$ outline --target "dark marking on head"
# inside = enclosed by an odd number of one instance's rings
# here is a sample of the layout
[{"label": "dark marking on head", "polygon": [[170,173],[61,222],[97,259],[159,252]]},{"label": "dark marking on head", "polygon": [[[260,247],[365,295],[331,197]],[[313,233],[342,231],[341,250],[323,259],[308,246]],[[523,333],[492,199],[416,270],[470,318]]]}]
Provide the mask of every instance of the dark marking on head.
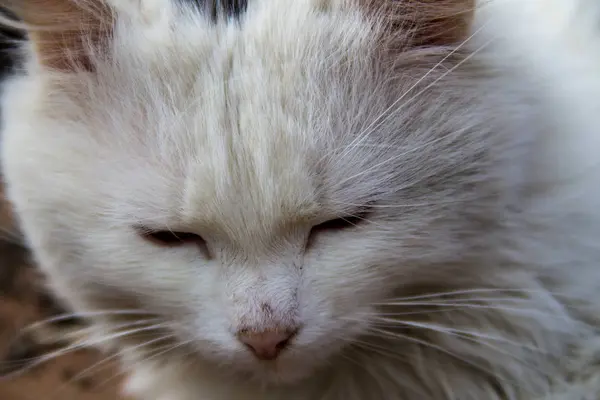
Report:
[{"label": "dark marking on head", "polygon": [[190,4],[209,16],[214,21],[222,19],[239,19],[242,14],[247,10],[248,0],[178,0],[185,4]]},{"label": "dark marking on head", "polygon": [[[8,76],[16,72],[23,62],[22,55],[20,48],[21,44],[26,40],[26,36],[24,32],[7,26],[2,26],[0,29],[0,80],[4,80]],[[16,16],[4,7],[0,6],[0,16],[12,20],[17,20]]]}]

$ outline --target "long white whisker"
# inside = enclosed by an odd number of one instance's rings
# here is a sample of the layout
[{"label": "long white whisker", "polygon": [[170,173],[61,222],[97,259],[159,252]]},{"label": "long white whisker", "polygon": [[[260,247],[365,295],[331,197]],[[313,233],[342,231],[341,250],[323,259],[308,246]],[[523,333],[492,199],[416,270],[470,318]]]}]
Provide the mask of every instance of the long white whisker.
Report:
[{"label": "long white whisker", "polygon": [[[150,356],[143,359],[135,364],[140,364],[146,362],[159,356],[172,351],[183,346],[187,345],[193,341],[192,340],[184,341],[179,343],[166,345],[154,350],[150,354]],[[107,384],[112,380],[117,378],[122,375],[128,374],[128,371],[122,370],[115,374],[99,384],[98,386],[101,387]]]},{"label": "long white whisker", "polygon": [[[415,152],[439,142],[443,141],[448,140],[448,136],[441,136],[436,138],[417,146],[415,146],[399,154],[395,154],[393,158],[391,157],[383,160],[356,174],[350,176],[342,180],[339,184],[342,185],[345,183],[363,175],[388,163],[394,160]],[[469,128],[463,128],[462,130],[456,131],[451,134],[454,136],[458,136]]]},{"label": "long white whisker", "polygon": [[[387,114],[398,104],[415,88],[429,76],[434,71],[439,67],[474,37],[482,31],[486,24],[483,25],[446,55],[437,63],[431,68],[388,107],[380,114],[361,132],[357,136],[348,146],[347,149],[339,156],[342,158],[353,148],[360,144],[371,132],[387,120]],[[385,118],[380,122],[378,121],[382,118]]]},{"label": "long white whisker", "polygon": [[[61,341],[65,341],[74,342],[74,338],[79,338],[83,336],[88,332],[93,331],[94,327],[89,326],[78,329],[71,330],[65,334],[63,332],[63,336],[59,341],[52,337],[45,342],[47,343],[49,342],[54,343]],[[140,320],[122,324],[111,326],[112,331],[113,330],[122,328],[126,328],[138,325],[144,325],[150,322],[161,320],[157,318],[145,320]],[[30,357],[26,358],[22,358],[12,363],[20,365],[33,360],[39,359],[39,357]],[[2,365],[11,364],[11,363],[3,362]],[[38,341],[36,344],[40,344]]]},{"label": "long white whisker", "polygon": [[562,319],[566,321],[570,321],[569,317],[560,318],[560,316],[534,309],[528,308],[505,307],[501,306],[477,304],[472,304],[452,302],[453,303],[431,302],[399,302],[395,303],[385,303],[389,306],[424,306],[447,307],[453,307],[467,309],[493,309],[518,314],[531,316],[536,315],[542,316],[546,318],[553,316],[558,319]]},{"label": "long white whisker", "polygon": [[[426,301],[420,301],[417,303],[428,304],[438,304],[435,302],[444,302],[449,301],[453,303],[469,304],[467,303],[479,304],[482,302],[489,302],[487,303],[496,302],[521,303],[528,303],[532,301],[528,298],[510,297],[477,297],[471,298],[467,297],[457,298],[449,297],[451,298],[443,298],[439,298],[423,299]],[[385,302],[376,304],[383,305],[398,305],[404,303],[401,299],[400,301]]]},{"label": "long white whisker", "polygon": [[488,373],[492,376],[495,376],[492,371],[486,369],[470,361],[465,359],[454,353],[438,345],[413,337],[395,332],[392,332],[382,329],[371,327],[369,330],[382,336],[390,338],[394,338],[408,341],[418,345],[431,348],[440,352],[448,355],[458,360],[474,367],[482,370]]},{"label": "long white whisker", "polygon": [[[376,128],[394,116],[413,100],[428,90],[449,74],[454,71],[465,63],[494,41],[489,39],[488,41],[475,50],[451,68],[446,71],[420,91],[406,100],[406,102],[385,117],[375,128]],[[351,180],[361,176],[369,172],[374,169],[392,161],[398,157],[393,158],[389,158],[378,163],[354,175],[347,177],[337,184],[342,185]],[[415,151],[429,145],[447,138],[441,137],[432,140],[416,148],[411,149],[404,153],[405,154]]]},{"label": "long white whisker", "polygon": [[495,378],[500,380],[507,381],[504,377],[500,376],[490,369],[462,357],[438,345],[413,337],[394,332],[390,332],[386,330],[374,328],[370,328],[371,332],[391,338],[396,338],[408,341],[409,342],[436,350],[460,361],[474,368],[478,369]]},{"label": "long white whisker", "polygon": [[[473,196],[461,196],[463,197],[453,199],[434,201],[436,202],[417,202],[398,204],[375,204],[369,205],[369,208],[376,209],[384,209],[407,208],[412,208],[434,206],[450,205],[451,204],[463,203],[467,200],[473,200],[477,197]],[[334,203],[344,206],[360,207],[364,206],[364,204],[337,201]],[[407,189],[414,185],[414,183],[410,183],[409,185],[402,186],[397,189],[400,190]]]},{"label": "long white whisker", "polygon": [[[86,368],[77,374],[68,382],[63,383],[61,387],[57,389],[55,396],[59,394],[66,387],[68,383],[76,381],[90,374],[91,372],[96,370],[103,365],[116,359],[121,356],[122,352],[117,352],[113,354],[103,358],[89,367]],[[174,337],[174,335],[167,335],[154,339],[150,340],[135,346],[128,348],[134,350],[143,348],[155,343],[169,339]]]},{"label": "long white whisker", "polygon": [[443,297],[479,293],[503,293],[528,294],[532,293],[552,295],[556,297],[567,297],[559,293],[552,292],[541,289],[525,289],[503,288],[475,288],[473,289],[469,289],[450,291],[403,297],[396,298],[397,301],[414,300]]},{"label": "long white whisker", "polygon": [[537,347],[515,342],[506,338],[499,336],[486,334],[470,330],[459,329],[447,327],[440,325],[422,322],[413,321],[397,320],[389,318],[377,318],[376,321],[387,322],[386,326],[391,327],[400,325],[425,329],[447,334],[458,334],[464,338],[470,336],[478,338],[500,342],[512,345],[516,347],[523,348],[537,352],[547,354]]},{"label": "long white whisker", "polygon": [[10,374],[3,376],[4,379],[10,379],[14,376],[27,371],[49,361],[70,353],[87,347],[91,347],[133,334],[160,329],[165,327],[165,324],[158,324],[156,325],[128,330],[99,338],[72,344],[68,346],[44,355],[40,357],[34,362],[30,364],[25,368]]},{"label": "long white whisker", "polygon": [[27,331],[39,328],[41,326],[72,319],[82,318],[84,319],[88,317],[111,315],[153,315],[153,313],[137,310],[104,310],[106,311],[101,311],[81,312],[65,314],[60,315],[46,319],[38,321],[23,328],[22,331],[27,332]]},{"label": "long white whisker", "polygon": [[[98,386],[96,387],[100,388],[106,385],[111,381],[120,377],[127,374],[128,372],[129,371],[122,369],[124,368],[119,368],[118,371],[113,374],[106,379],[96,385]],[[161,351],[166,348],[170,348],[173,344],[166,344],[162,346],[159,346],[151,351],[151,353]]]},{"label": "long white whisker", "polygon": [[9,229],[2,227],[0,227],[0,239],[5,241],[11,244],[20,244],[22,241],[23,237],[17,233]]},{"label": "long white whisker", "polygon": [[[492,38],[476,49],[455,65],[447,70],[424,88],[408,99],[399,107],[393,110],[386,115],[384,119],[371,129],[372,132],[388,120],[409,103],[428,90],[440,81],[478,53],[494,41]],[[459,46],[441,60],[434,68],[440,65],[448,58],[454,54],[458,49],[469,41],[486,26],[482,26]],[[388,110],[393,107],[409,93],[413,89],[424,80],[425,77],[433,71],[433,67],[429,72],[402,95],[400,99],[396,100]]]}]

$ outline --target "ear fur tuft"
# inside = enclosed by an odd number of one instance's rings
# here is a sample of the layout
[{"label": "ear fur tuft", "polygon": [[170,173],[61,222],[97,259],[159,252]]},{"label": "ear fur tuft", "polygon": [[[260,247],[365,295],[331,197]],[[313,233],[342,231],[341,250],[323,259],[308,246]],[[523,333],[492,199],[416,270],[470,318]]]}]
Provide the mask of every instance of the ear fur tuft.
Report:
[{"label": "ear fur tuft", "polygon": [[101,0],[11,0],[0,3],[15,14],[23,23],[40,64],[44,67],[65,72],[77,70],[93,70],[94,66],[90,56],[92,52],[102,47],[112,31],[112,10],[106,3]]},{"label": "ear fur tuft", "polygon": [[440,46],[457,44],[468,37],[469,32],[475,9],[475,0],[358,0],[368,13],[384,23],[386,30],[382,39],[386,41],[388,46],[394,46],[394,42],[401,43],[401,47]]}]

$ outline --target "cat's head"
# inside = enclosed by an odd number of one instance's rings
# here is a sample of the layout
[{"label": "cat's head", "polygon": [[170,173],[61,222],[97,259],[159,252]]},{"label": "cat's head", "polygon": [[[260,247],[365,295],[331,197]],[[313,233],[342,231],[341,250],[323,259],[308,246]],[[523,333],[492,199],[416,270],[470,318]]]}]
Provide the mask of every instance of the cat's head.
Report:
[{"label": "cat's head", "polygon": [[481,67],[471,61],[472,47],[460,44],[467,36],[471,1],[250,0],[245,8],[207,10],[205,2],[165,0],[109,1],[21,1],[17,11],[31,25],[26,76],[15,77],[7,86],[3,160],[9,183],[9,191],[37,257],[60,293],[82,311],[136,309],[130,319],[150,314],[165,332],[201,358],[265,380],[292,381],[307,374],[355,338],[374,329],[370,322],[379,305],[399,290],[475,277],[480,273],[452,267],[481,244],[477,239],[502,200],[496,193],[508,177],[497,173],[496,165],[507,161],[490,152],[497,107],[483,88]]}]

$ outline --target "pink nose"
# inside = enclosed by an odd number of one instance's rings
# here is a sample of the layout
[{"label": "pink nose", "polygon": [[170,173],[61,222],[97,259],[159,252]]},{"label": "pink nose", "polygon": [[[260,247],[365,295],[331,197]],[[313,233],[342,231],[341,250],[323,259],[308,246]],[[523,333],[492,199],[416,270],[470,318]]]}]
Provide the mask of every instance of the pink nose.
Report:
[{"label": "pink nose", "polygon": [[262,360],[273,360],[278,357],[279,353],[287,346],[291,338],[295,335],[295,331],[269,331],[255,332],[248,330],[243,330],[238,333],[239,340],[249,348],[254,353],[256,357]]}]

